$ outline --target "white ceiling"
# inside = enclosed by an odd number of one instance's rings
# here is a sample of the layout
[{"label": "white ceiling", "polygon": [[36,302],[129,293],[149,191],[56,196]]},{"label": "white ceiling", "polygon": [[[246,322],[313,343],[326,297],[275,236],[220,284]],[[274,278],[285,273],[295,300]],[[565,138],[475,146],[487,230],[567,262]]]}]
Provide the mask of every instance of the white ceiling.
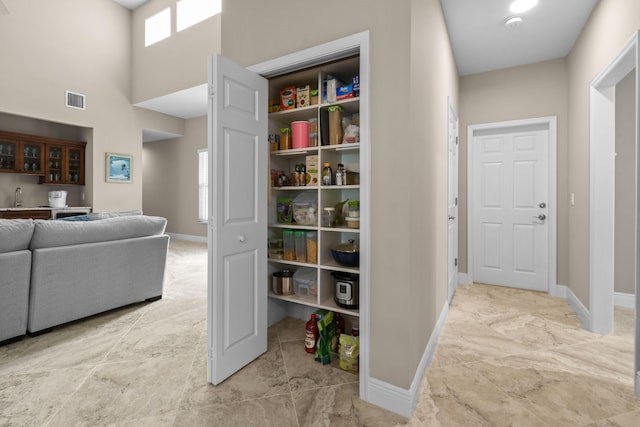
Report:
[{"label": "white ceiling", "polygon": [[[513,0],[441,0],[447,26],[458,71],[461,76],[565,57],[570,51],[587,21],[598,0],[539,0],[538,5],[529,11],[519,14],[523,21],[518,27],[508,28],[504,25],[508,18],[515,16],[508,8]],[[206,84],[198,86],[136,104],[137,106],[187,119],[205,115],[207,106]],[[145,130],[145,141],[151,141],[176,136]],[[132,10],[150,0],[113,0]]]},{"label": "white ceiling", "polygon": [[598,0],[540,0],[534,8],[519,15],[523,20],[522,24],[514,28],[506,28],[505,23],[506,19],[516,15],[510,12],[509,7],[513,0],[441,0],[459,74],[465,75],[511,67],[564,57],[569,53]]}]

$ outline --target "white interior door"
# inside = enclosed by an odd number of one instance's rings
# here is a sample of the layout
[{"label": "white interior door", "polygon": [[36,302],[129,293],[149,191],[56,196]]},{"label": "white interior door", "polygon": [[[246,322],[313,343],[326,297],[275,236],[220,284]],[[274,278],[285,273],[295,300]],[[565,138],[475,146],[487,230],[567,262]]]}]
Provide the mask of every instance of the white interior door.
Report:
[{"label": "white interior door", "polygon": [[457,288],[458,280],[458,149],[459,145],[458,130],[458,117],[452,105],[449,105],[448,122],[448,205],[448,299],[451,300]]},{"label": "white interior door", "polygon": [[548,249],[549,229],[548,160],[549,130],[505,130],[473,136],[473,224],[473,280],[477,282],[544,291],[548,291]]},{"label": "white interior door", "polygon": [[209,93],[209,209],[208,312],[209,381],[216,385],[267,350],[267,267],[266,263],[267,231],[266,191],[267,187],[267,109],[268,81],[220,56],[211,56],[210,60]]}]

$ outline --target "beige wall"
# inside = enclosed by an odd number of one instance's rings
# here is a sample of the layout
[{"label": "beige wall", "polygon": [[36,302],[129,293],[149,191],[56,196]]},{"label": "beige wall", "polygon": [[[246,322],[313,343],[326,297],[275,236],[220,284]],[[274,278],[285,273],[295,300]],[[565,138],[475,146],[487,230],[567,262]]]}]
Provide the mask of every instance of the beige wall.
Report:
[{"label": "beige wall", "polygon": [[569,115],[566,59],[560,59],[523,66],[460,77],[460,156],[459,195],[460,204],[459,215],[460,222],[459,243],[460,272],[467,272],[467,154],[468,150],[467,129],[471,125],[548,116],[557,116],[558,129],[557,152],[557,178],[558,182],[556,206],[558,214],[557,283],[567,285],[569,271],[568,236],[569,232],[568,219],[568,142]]},{"label": "beige wall", "polygon": [[569,103],[571,107],[569,113],[568,182],[568,191],[575,193],[575,206],[569,207],[569,278],[567,283],[571,290],[585,306],[589,308],[589,273],[586,267],[589,263],[589,98],[589,83],[615,56],[640,27],[640,3],[636,0],[600,0],[568,58],[569,94]]},{"label": "beige wall", "polygon": [[167,232],[195,236],[206,237],[207,233],[206,225],[198,223],[198,149],[207,148],[207,117],[186,120],[184,137],[174,139],[145,143],[143,150],[144,173],[143,202],[143,209],[146,214],[164,216],[168,219]]},{"label": "beige wall", "polygon": [[[207,82],[208,55],[221,52],[221,16],[217,15],[180,32],[175,31],[176,0],[152,0],[132,12],[133,92],[133,103],[139,102],[202,84]],[[198,207],[197,192],[197,148],[206,148],[207,122],[202,118],[185,120],[163,115],[151,115],[144,111],[145,128],[162,131],[185,136],[180,138],[149,143],[144,145],[144,171],[143,210],[147,213],[168,217],[167,232],[202,237],[206,236],[206,227],[197,222]],[[172,36],[148,47],[144,47],[144,25],[145,19],[168,7],[172,10]]]},{"label": "beige wall", "polygon": [[[142,207],[142,126],[130,101],[131,69],[131,12],[114,2],[102,0],[6,0],[10,15],[0,15],[0,53],[2,59],[2,78],[0,82],[0,112],[32,118],[34,129],[47,122],[60,123],[86,130],[88,144],[86,160],[86,203],[93,205],[95,210],[106,211],[137,209]],[[110,184],[105,182],[105,152],[127,153],[134,156],[133,171],[133,184]],[[86,110],[82,111],[65,107],[65,89],[86,94]]]},{"label": "beige wall", "polygon": [[615,282],[614,291],[627,294],[635,294],[635,273],[636,255],[635,251],[636,233],[635,219],[636,205],[636,140],[636,73],[635,69],[616,86],[615,101],[615,149],[616,153],[615,162],[615,179]]},{"label": "beige wall", "polygon": [[[446,164],[447,94],[457,100],[457,74],[453,62],[439,0],[415,1],[406,0],[393,2],[358,0],[348,2],[329,0],[319,4],[289,0],[258,2],[247,0],[223,0],[222,33],[222,54],[237,63],[247,66],[366,30],[370,31],[370,115],[372,192],[371,197],[371,376],[404,388],[409,387],[445,299],[446,287],[446,232]],[[281,25],[285,17],[308,17],[308,25],[302,29],[292,25]],[[416,178],[412,170],[417,166],[425,174]]]},{"label": "beige wall", "polygon": [[[132,68],[133,72],[132,85],[133,92],[132,97],[133,104],[170,93],[202,84],[207,82],[208,55],[220,52],[220,32],[221,18],[219,14],[180,32],[175,32],[176,0],[151,0],[132,12]],[[172,36],[148,47],[144,47],[144,25],[145,19],[168,7],[171,7],[172,25]]]}]

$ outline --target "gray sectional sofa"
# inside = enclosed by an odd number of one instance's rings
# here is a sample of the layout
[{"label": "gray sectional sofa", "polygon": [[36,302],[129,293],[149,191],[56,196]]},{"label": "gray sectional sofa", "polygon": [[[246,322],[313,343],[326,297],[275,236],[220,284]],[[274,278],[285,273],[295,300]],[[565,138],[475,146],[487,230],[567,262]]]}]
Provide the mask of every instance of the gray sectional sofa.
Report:
[{"label": "gray sectional sofa", "polygon": [[45,332],[55,326],[140,301],[157,299],[162,296],[169,237],[164,233],[167,219],[153,216],[136,215],[115,217],[92,221],[0,220],[0,343],[29,333],[34,334]]}]

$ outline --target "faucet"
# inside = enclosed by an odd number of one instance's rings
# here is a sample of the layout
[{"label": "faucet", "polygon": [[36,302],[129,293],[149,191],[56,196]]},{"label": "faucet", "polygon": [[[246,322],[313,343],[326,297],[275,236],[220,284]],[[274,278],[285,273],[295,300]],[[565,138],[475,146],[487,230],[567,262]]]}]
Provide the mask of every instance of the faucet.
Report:
[{"label": "faucet", "polygon": [[15,207],[17,208],[22,207],[22,191],[21,187],[17,187],[15,191]]}]

